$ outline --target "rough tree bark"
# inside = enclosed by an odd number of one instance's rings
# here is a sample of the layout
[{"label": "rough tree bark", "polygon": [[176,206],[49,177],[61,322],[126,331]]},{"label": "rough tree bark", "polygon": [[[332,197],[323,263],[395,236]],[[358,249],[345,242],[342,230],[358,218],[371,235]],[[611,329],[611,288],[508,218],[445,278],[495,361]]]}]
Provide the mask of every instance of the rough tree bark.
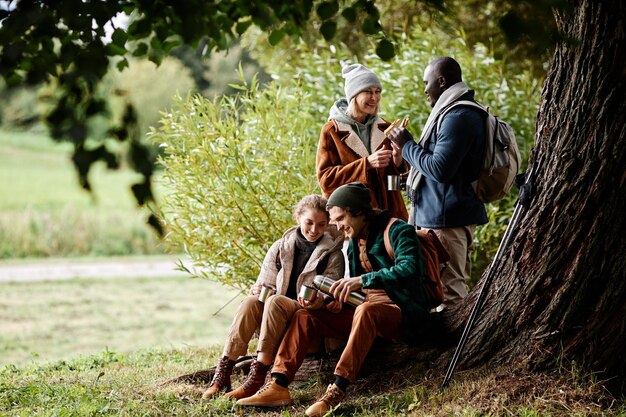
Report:
[{"label": "rough tree bark", "polygon": [[[626,102],[626,52],[625,25],[626,7],[623,0],[578,0],[569,13],[556,16],[558,25],[573,41],[558,45],[544,85],[538,118],[534,160],[543,160],[537,179],[537,193],[533,205],[524,215],[499,265],[485,304],[464,351],[459,367],[470,367],[493,361],[502,363],[525,362],[530,369],[541,370],[571,362],[598,373],[598,379],[609,379],[618,390],[625,392],[626,312]],[[476,297],[476,290],[451,318],[457,328],[461,327]]]}]

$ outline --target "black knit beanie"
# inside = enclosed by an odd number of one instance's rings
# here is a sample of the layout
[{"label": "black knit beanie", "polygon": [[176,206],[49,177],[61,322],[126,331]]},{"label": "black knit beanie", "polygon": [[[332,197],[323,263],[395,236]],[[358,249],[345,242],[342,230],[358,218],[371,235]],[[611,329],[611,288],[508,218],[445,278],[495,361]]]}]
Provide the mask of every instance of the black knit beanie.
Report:
[{"label": "black knit beanie", "polygon": [[327,207],[333,206],[346,209],[355,214],[359,214],[363,212],[368,212],[372,210],[371,201],[371,194],[369,189],[363,184],[359,182],[352,182],[341,186],[334,191],[330,196],[328,200]]}]

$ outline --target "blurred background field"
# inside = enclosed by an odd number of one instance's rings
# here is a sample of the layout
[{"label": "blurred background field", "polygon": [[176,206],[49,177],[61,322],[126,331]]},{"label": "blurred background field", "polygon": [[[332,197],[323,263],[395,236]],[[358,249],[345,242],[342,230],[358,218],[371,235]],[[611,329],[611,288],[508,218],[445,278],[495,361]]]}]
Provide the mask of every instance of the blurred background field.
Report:
[{"label": "blurred background field", "polygon": [[99,256],[145,254],[164,254],[163,250],[153,230],[145,224],[146,212],[137,209],[129,187],[138,180],[137,175],[126,169],[115,171],[108,170],[103,166],[96,166],[91,175],[94,192],[90,194],[78,185],[77,176],[70,160],[70,145],[55,143],[43,133],[0,130],[0,225],[0,259],[60,256]]},{"label": "blurred background field", "polygon": [[[53,91],[48,84],[10,88],[0,79],[0,268],[15,266],[69,265],[116,262],[126,265],[132,270],[137,261],[144,262],[170,260],[173,268],[182,251],[171,245],[166,249],[153,228],[146,224],[149,210],[138,207],[130,187],[142,178],[129,167],[129,161],[120,158],[120,170],[108,170],[102,161],[95,164],[89,174],[93,193],[83,190],[71,160],[73,148],[70,142],[54,142],[42,118],[49,109]],[[189,346],[205,348],[222,343],[238,302],[237,298],[216,315],[212,315],[237,295],[237,291],[208,280],[194,279],[182,272],[153,276],[134,276],[95,278],[89,276],[58,279],[42,271],[37,278],[19,281],[12,276],[0,282],[0,367],[64,360],[81,355],[93,355],[103,351],[130,352],[140,349],[177,349]],[[103,82],[101,92],[115,118],[131,103],[137,108],[140,134],[143,138],[150,127],[156,125],[177,94],[183,97],[195,93],[211,96],[232,92],[229,84],[239,79],[238,66],[250,77],[261,70],[237,44],[227,53],[217,53],[205,61],[191,47],[180,47],[158,67],[147,60],[131,60],[129,68],[122,72],[113,71]],[[166,191],[160,181],[161,173],[157,168],[151,185],[158,201]],[[89,127],[90,136],[97,140],[106,134],[106,125],[97,122]],[[123,150],[127,144],[105,139],[111,148]]]},{"label": "blurred background field", "polygon": [[[237,291],[207,280],[191,279],[187,274],[173,271],[177,255],[166,254],[154,231],[145,223],[146,211],[138,209],[129,187],[138,177],[128,169],[112,171],[98,165],[92,173],[93,195],[80,188],[70,157],[70,145],[54,143],[45,133],[35,131],[0,131],[0,267],[10,265],[41,265],[66,262],[85,263],[99,259],[126,264],[132,270],[133,260],[171,260],[172,273],[161,277],[78,278],[48,281],[46,275],[32,281],[0,282],[0,368],[9,365],[24,365],[30,362],[51,362],[100,353],[104,350],[129,353],[141,349],[155,348],[176,349],[190,346],[206,347],[223,343],[226,329],[238,304],[237,298],[216,314],[228,301],[237,296]],[[163,193],[157,182],[157,194]]]},{"label": "blurred background field", "polygon": [[0,368],[10,365],[20,366],[32,362],[52,362],[74,358],[79,355],[92,355],[107,350],[123,353],[129,353],[143,349],[180,349],[188,347],[206,347],[223,344],[226,330],[242,297],[237,291],[206,280],[190,279],[186,274],[181,273],[160,277],[83,278],[51,281],[0,282]]}]

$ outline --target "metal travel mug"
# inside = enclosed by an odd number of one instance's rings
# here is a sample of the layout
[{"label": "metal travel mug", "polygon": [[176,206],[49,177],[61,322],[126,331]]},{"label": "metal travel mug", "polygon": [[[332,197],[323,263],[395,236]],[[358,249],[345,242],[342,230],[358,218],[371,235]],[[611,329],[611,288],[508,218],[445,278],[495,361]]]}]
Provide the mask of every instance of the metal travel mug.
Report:
[{"label": "metal travel mug", "polygon": [[394,190],[401,190],[402,188],[402,183],[401,176],[399,175],[387,175],[387,190],[393,191]]},{"label": "metal travel mug", "polygon": [[306,285],[302,285],[300,289],[300,291],[298,295],[299,297],[306,301],[313,301],[316,297],[317,293],[317,289],[313,287]]},{"label": "metal travel mug", "polygon": [[[330,293],[330,288],[335,281],[330,278],[320,275],[316,275],[313,282],[315,287],[326,294],[332,296]],[[365,299],[365,294],[359,291],[352,291],[349,295],[347,302],[349,304],[356,307],[363,303]]]},{"label": "metal travel mug", "polygon": [[276,287],[270,284],[263,284],[260,291],[258,298],[260,302],[264,303],[267,298],[272,295],[276,292]]}]

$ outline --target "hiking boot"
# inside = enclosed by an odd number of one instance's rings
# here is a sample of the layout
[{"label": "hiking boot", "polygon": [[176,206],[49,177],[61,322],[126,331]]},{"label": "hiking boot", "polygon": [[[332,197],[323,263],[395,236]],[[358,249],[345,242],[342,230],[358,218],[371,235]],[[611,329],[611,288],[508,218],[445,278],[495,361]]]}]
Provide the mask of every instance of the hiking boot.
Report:
[{"label": "hiking boot", "polygon": [[277,407],[291,404],[292,400],[288,389],[278,385],[273,379],[267,383],[255,394],[249,397],[237,400],[236,405],[248,406],[271,407]]},{"label": "hiking boot", "polygon": [[211,384],[207,390],[203,393],[202,398],[205,399],[211,398],[223,391],[227,392],[231,390],[231,375],[236,361],[229,359],[226,355],[219,360]]},{"label": "hiking boot", "polygon": [[257,392],[264,384],[270,365],[265,365],[255,359],[254,359],[250,367],[249,373],[247,377],[240,387],[226,394],[225,397],[237,400],[251,396]]},{"label": "hiking boot", "polygon": [[345,392],[341,390],[338,386],[333,383],[329,385],[327,389],[325,394],[315,403],[306,410],[306,415],[310,417],[321,417],[325,415],[329,411],[333,408],[340,404],[340,402],[345,398]]}]

